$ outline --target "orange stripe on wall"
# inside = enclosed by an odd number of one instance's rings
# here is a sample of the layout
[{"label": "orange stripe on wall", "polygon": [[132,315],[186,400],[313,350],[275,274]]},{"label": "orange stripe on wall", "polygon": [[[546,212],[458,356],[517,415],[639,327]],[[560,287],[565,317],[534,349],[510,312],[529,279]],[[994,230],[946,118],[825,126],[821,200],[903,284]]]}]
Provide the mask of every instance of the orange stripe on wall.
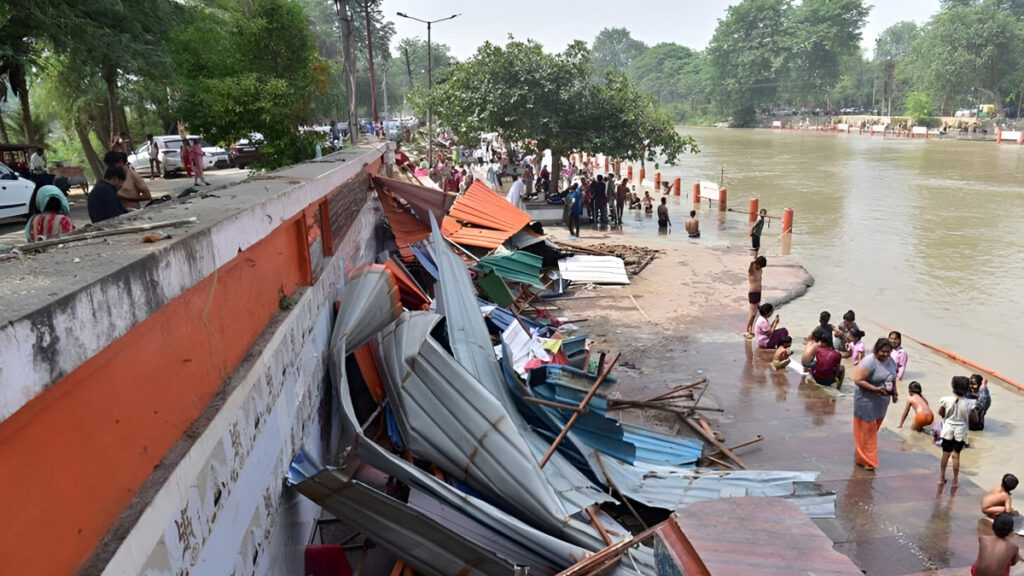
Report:
[{"label": "orange stripe on wall", "polygon": [[302,243],[305,234],[296,234],[297,219],[291,220],[146,319],[0,424],[0,472],[4,488],[0,493],[0,574],[66,575],[75,571],[122,512],[161,459],[206,407],[225,379],[236,367],[279,308],[279,288],[289,295],[307,279],[300,255],[309,251]]}]

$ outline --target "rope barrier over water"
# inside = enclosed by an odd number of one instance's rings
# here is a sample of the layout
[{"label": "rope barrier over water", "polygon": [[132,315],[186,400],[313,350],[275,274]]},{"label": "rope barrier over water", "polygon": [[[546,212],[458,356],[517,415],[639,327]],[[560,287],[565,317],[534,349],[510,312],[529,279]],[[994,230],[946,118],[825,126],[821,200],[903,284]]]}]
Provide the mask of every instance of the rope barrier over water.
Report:
[{"label": "rope barrier over water", "polygon": [[[999,372],[970,360],[960,355],[937,346],[928,343],[901,332],[902,336],[911,340],[927,348],[940,353],[958,362],[981,372],[985,373],[994,378],[1005,382],[1024,392],[1024,385],[1007,377]],[[869,321],[890,332],[894,330],[886,325],[874,320],[869,319]]]}]

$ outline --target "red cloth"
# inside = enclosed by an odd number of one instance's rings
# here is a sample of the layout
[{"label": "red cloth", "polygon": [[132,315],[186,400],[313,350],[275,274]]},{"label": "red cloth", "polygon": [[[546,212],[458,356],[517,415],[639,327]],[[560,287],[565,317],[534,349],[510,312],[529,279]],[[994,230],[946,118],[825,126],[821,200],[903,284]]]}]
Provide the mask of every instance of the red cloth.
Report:
[{"label": "red cloth", "polygon": [[57,212],[43,212],[32,217],[29,224],[30,241],[34,242],[49,239],[59,235],[69,233],[75,229],[73,222],[70,218]]},{"label": "red cloth", "polygon": [[351,576],[353,572],[346,555],[343,547],[335,545],[310,545],[305,547],[305,574],[312,576]]},{"label": "red cloth", "polygon": [[820,346],[816,353],[816,357],[817,363],[811,375],[819,381],[833,381],[836,377],[837,371],[841,358],[841,354],[837,351],[831,348],[824,346]]}]

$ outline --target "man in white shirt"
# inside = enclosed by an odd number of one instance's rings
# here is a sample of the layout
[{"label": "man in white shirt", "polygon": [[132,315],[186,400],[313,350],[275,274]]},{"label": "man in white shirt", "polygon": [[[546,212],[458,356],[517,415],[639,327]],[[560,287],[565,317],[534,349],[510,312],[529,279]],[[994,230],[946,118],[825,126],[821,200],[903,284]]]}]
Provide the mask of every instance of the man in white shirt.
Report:
[{"label": "man in white shirt", "polygon": [[161,175],[161,162],[159,159],[159,155],[160,149],[152,134],[147,134],[147,150],[150,166],[150,178],[151,180]]},{"label": "man in white shirt", "polygon": [[43,156],[44,152],[44,148],[38,147],[30,157],[30,162],[29,164],[30,172],[34,174],[44,174],[46,171],[46,163]]},{"label": "man in white shirt", "polygon": [[525,182],[528,177],[525,171],[512,185],[506,197],[507,200],[514,206],[525,212],[525,205],[523,201],[523,195],[526,190],[526,184]]}]

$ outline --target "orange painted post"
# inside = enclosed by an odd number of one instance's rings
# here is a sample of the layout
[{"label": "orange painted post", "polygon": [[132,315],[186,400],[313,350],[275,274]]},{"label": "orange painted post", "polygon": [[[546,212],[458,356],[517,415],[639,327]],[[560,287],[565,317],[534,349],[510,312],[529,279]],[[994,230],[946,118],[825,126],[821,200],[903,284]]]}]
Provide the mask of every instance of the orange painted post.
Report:
[{"label": "orange painted post", "polygon": [[756,197],[750,199],[749,204],[749,222],[754,222],[757,218],[759,210],[759,199]]},{"label": "orange painted post", "polygon": [[627,168],[627,178],[631,183],[633,180],[633,169],[632,165],[628,165]]},{"label": "orange painted post", "polygon": [[699,204],[700,200],[700,183],[698,182],[694,184],[693,191],[693,204]]},{"label": "orange painted post", "polygon": [[723,187],[720,189],[719,196],[719,211],[723,212],[727,211],[727,189]]},{"label": "orange painted post", "polygon": [[996,130],[997,144],[1001,144],[1002,140],[1001,130],[997,126]]},{"label": "orange painted post", "polygon": [[673,185],[674,191],[674,195],[676,196],[680,196],[681,192],[681,178],[675,178]]},{"label": "orange painted post", "polygon": [[661,176],[660,172],[656,172],[655,175],[654,187],[656,191],[661,191]]},{"label": "orange painted post", "polygon": [[793,216],[794,212],[792,208],[787,208],[783,210],[782,225],[782,234],[791,234],[792,230]]},{"label": "orange painted post", "polygon": [[645,168],[641,167],[639,174],[639,179],[641,182],[642,183],[645,178]]},{"label": "orange painted post", "polygon": [[606,155],[604,158],[604,170],[606,173],[609,172],[610,164],[609,158]]},{"label": "orange painted post", "polygon": [[863,131],[863,124],[860,124],[858,128],[858,134],[861,135],[862,135]]}]

